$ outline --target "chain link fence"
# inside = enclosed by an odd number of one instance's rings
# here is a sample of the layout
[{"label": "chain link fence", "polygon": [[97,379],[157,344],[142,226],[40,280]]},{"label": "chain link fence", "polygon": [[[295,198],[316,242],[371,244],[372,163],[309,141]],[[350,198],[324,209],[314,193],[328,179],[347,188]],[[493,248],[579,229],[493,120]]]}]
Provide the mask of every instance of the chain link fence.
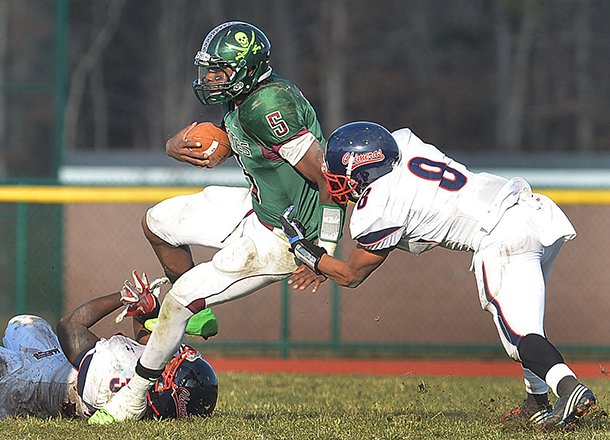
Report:
[{"label": "chain link fence", "polygon": [[[261,353],[270,351],[287,356],[312,351],[319,355],[351,354],[405,356],[435,355],[494,356],[503,353],[490,315],[480,309],[473,273],[469,272],[471,254],[439,249],[416,257],[402,252],[394,252],[380,269],[357,289],[343,289],[327,281],[317,294],[294,292],[283,283],[277,283],[247,297],[215,308],[220,328],[219,335],[205,345],[205,349]],[[99,202],[52,204],[30,203],[1,203],[0,230],[5,239],[0,251],[0,274],[3,284],[0,302],[4,322],[13,314],[27,312],[41,315],[53,323],[65,312],[94,297],[118,290],[133,269],[147,272],[150,277],[161,276],[161,268],[140,229],[140,219],[153,202],[125,203]],[[546,326],[548,335],[559,347],[583,356],[610,354],[607,327],[610,305],[604,287],[610,283],[610,272],[606,269],[610,256],[610,234],[607,230],[610,206],[597,203],[571,203],[562,205],[579,233],[578,238],[565,246],[553,269],[547,299]],[[111,317],[95,325],[95,331],[108,336],[118,331],[129,332],[129,328],[116,327]],[[213,254],[212,250],[194,249],[195,262],[208,261]],[[346,239],[340,245],[340,255],[346,255],[353,243]]]}]

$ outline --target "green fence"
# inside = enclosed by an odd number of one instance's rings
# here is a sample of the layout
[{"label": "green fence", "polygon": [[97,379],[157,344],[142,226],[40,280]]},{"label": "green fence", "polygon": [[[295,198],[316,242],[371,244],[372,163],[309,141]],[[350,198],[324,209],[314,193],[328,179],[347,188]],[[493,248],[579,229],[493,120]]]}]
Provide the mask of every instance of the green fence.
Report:
[{"label": "green fence", "polygon": [[[316,295],[294,292],[285,284],[279,283],[242,299],[218,306],[215,310],[220,322],[220,334],[204,345],[207,352],[215,350],[258,354],[270,352],[284,356],[293,356],[303,352],[332,356],[344,354],[374,356],[504,356],[489,314],[480,309],[473,276],[468,270],[471,254],[437,250],[417,257],[397,252],[358,289],[343,289],[327,281]],[[140,230],[140,219],[150,205],[166,197],[200,190],[196,188],[119,187],[0,186],[0,230],[4,239],[0,249],[1,309],[4,322],[13,314],[26,312],[42,315],[53,323],[65,312],[93,297],[118,290],[133,269],[146,272],[152,277],[161,275],[159,264]],[[575,224],[580,237],[566,245],[554,267],[549,290],[546,321],[548,335],[565,351],[581,356],[605,356],[610,354],[606,325],[610,307],[605,288],[610,282],[610,274],[606,267],[610,257],[610,234],[607,230],[607,220],[610,216],[610,191],[544,190],[560,204]],[[103,336],[127,329],[116,327],[111,316],[94,329]],[[213,254],[211,250],[193,249],[196,262],[208,260]],[[341,255],[352,247],[347,239],[341,243]]]}]

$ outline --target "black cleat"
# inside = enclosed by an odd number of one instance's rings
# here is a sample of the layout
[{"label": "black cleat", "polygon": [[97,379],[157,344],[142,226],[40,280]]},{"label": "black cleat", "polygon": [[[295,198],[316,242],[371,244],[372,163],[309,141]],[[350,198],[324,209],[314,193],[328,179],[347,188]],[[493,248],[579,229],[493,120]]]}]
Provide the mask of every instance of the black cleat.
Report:
[{"label": "black cleat", "polygon": [[579,383],[569,395],[561,397],[557,400],[554,411],[550,415],[544,422],[544,428],[557,428],[564,427],[573,423],[584,417],[590,412],[597,409],[595,394],[589,388],[584,385]]},{"label": "black cleat", "polygon": [[500,423],[513,422],[528,422],[534,424],[542,424],[551,414],[553,409],[550,404],[544,404],[533,406],[528,406],[526,401],[522,405],[502,415],[500,418]]}]

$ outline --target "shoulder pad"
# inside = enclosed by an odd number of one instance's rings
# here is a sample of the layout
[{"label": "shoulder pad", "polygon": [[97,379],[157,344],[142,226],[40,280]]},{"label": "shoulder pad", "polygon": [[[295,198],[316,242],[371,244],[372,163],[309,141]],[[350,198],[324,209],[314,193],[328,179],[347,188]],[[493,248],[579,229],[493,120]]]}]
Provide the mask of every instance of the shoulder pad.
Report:
[{"label": "shoulder pad", "polygon": [[276,145],[286,141],[306,127],[304,116],[299,109],[298,100],[304,99],[299,90],[290,83],[282,81],[274,81],[257,88],[239,107],[239,122],[246,134],[269,145]]}]

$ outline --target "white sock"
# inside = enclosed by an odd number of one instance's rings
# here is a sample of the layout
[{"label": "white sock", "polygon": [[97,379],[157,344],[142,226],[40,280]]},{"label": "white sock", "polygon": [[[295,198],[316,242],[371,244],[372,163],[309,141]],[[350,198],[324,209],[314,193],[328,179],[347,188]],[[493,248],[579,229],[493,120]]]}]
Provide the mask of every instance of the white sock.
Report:
[{"label": "white sock", "polygon": [[565,363],[560,363],[553,366],[547,373],[545,379],[546,382],[556,396],[559,397],[557,391],[557,387],[559,383],[563,378],[567,376],[571,376],[576,377],[576,375]]},{"label": "white sock", "polygon": [[150,387],[156,381],[143,378],[137,374],[134,374],[127,386],[131,389],[134,396],[140,397],[144,396],[145,398],[147,392]]}]

